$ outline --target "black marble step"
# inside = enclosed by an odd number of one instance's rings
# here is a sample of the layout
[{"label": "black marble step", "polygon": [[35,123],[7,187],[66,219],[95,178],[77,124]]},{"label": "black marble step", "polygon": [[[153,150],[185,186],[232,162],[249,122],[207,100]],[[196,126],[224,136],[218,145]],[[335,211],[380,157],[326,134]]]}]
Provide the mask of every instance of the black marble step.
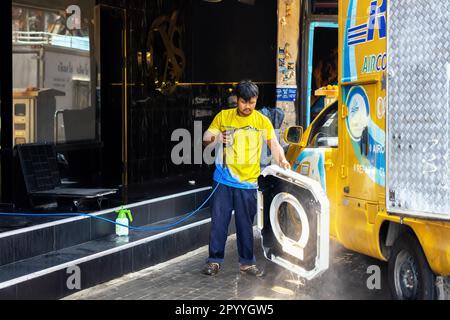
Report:
[{"label": "black marble step", "polygon": [[[115,233],[115,225],[95,219],[80,217],[63,219],[33,218],[37,222],[42,220],[43,223],[10,231],[0,232],[0,266],[6,265],[75,246],[111,235]],[[131,209],[134,218],[132,226],[142,226],[190,212],[202,204],[211,192],[210,187],[203,187],[165,196],[161,195],[156,198],[130,204],[124,207]],[[116,208],[93,213],[114,221],[118,217],[114,211]],[[210,205],[206,204],[205,209]]]},{"label": "black marble step", "polygon": [[[0,267],[0,299],[58,299],[76,292],[113,279],[128,273],[135,272],[184,254],[207,244],[209,239],[210,217],[209,209],[203,209],[195,216],[168,230],[148,231],[141,232],[131,231],[129,237],[119,237],[112,235],[90,241],[68,248],[61,249]],[[73,289],[67,282],[74,283],[70,280],[73,275],[73,266],[79,267],[80,274],[80,288]],[[170,219],[147,225],[152,228],[173,223],[183,217],[179,216]],[[230,233],[234,231],[234,223],[231,223]]]}]

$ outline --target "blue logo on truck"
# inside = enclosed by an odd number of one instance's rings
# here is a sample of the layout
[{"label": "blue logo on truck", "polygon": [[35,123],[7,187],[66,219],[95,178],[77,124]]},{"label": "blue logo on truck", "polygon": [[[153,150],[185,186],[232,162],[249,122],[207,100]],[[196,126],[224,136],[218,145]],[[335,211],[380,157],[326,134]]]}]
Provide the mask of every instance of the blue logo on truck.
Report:
[{"label": "blue logo on truck", "polygon": [[368,42],[373,41],[375,36],[375,30],[378,30],[378,34],[380,39],[386,38],[386,18],[387,0],[381,0],[382,2],[380,6],[378,6],[378,0],[373,0],[370,5],[370,14],[367,22],[356,26],[350,26],[347,30],[347,43],[349,46],[356,45]]}]

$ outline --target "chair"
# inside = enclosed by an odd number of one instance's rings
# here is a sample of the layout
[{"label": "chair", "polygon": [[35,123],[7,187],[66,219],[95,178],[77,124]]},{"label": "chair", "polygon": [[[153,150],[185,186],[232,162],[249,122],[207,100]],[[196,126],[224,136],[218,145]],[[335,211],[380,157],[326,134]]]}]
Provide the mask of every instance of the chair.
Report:
[{"label": "chair", "polygon": [[68,188],[63,186],[58,168],[56,152],[53,144],[24,144],[15,146],[24,180],[26,191],[32,204],[34,199],[44,199],[69,200],[72,204],[72,209],[78,210],[78,206],[82,201],[95,199],[101,209],[101,202],[104,197],[116,193],[118,189],[99,189],[77,188]]}]

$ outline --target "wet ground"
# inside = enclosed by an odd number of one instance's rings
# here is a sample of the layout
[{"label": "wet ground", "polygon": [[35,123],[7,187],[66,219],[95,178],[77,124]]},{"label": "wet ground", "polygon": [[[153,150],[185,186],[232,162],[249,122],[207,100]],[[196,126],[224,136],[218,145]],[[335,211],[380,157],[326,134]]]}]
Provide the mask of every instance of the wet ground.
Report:
[{"label": "wet ground", "polygon": [[[199,273],[207,256],[207,247],[203,247],[178,258],[136,273],[130,274],[120,278],[77,293],[65,299],[89,299],[96,300],[101,299],[156,300],[160,299],[165,300],[255,300],[272,299],[295,300],[336,299],[391,299],[387,283],[386,263],[349,251],[338,245],[332,244],[330,268],[318,278],[307,282],[294,274],[266,260],[263,256],[259,241],[256,234],[255,251],[259,266],[265,269],[265,274],[261,279],[239,274],[235,236],[230,236],[227,245],[225,261],[218,275],[211,277]],[[376,284],[371,276],[374,272],[368,272],[368,268],[375,265],[380,267],[380,289],[369,289],[367,284]]]}]

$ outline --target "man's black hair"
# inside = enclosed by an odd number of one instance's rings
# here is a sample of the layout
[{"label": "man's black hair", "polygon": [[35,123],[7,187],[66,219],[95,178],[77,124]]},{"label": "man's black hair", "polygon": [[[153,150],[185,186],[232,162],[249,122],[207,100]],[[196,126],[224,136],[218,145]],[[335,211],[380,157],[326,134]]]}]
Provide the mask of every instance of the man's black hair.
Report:
[{"label": "man's black hair", "polygon": [[237,85],[236,90],[236,96],[239,98],[237,99],[241,98],[246,102],[250,100],[251,98],[260,96],[259,95],[259,89],[257,85],[250,80],[243,80]]}]

